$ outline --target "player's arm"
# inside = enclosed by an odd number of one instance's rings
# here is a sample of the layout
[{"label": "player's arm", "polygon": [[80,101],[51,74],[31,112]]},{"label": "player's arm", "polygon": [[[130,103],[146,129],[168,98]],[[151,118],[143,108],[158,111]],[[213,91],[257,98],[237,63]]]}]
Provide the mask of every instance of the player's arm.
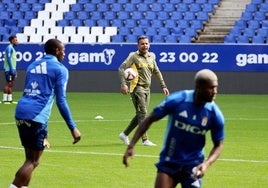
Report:
[{"label": "player's arm", "polygon": [[160,119],[152,112],[152,113],[143,120],[138,127],[138,128],[135,133],[129,144],[123,157],[123,164],[127,167],[129,166],[128,159],[128,157],[133,156],[134,152],[133,150],[135,145],[139,139],[149,128],[152,124],[154,122]]},{"label": "player's arm", "polygon": [[126,93],[127,95],[129,91],[128,87],[127,82],[124,77],[124,70],[130,67],[133,61],[132,58],[132,54],[134,53],[130,53],[129,55],[123,63],[119,66],[118,70],[120,81],[121,89],[121,93],[126,95]]},{"label": "player's arm", "polygon": [[55,90],[56,99],[56,103],[61,115],[65,121],[68,127],[69,128],[74,139],[73,144],[77,143],[81,138],[81,134],[79,130],[78,130],[74,121],[72,117],[70,109],[66,99],[66,89],[68,77],[67,73],[62,72],[60,73],[62,74],[58,75],[58,79],[56,83]]},{"label": "player's arm", "polygon": [[10,73],[13,69],[12,62],[12,48],[8,47],[5,52],[6,53],[7,61],[9,68]]},{"label": "player's arm", "polygon": [[222,141],[217,141],[212,144],[214,144],[212,149],[211,149],[210,153],[208,157],[204,162],[197,166],[197,171],[201,171],[200,172],[197,176],[199,178],[203,176],[204,176],[205,172],[209,166],[211,166],[219,157],[222,151],[223,145],[223,141],[221,140]]}]

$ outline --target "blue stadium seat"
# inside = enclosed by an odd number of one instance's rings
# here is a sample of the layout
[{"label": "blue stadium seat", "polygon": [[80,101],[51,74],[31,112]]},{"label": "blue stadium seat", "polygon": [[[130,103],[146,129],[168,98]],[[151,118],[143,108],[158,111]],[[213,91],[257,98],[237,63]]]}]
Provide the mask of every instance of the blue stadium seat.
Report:
[{"label": "blue stadium seat", "polygon": [[176,20],[168,19],[169,20],[165,20],[164,23],[165,27],[172,28],[177,27],[177,21]]},{"label": "blue stadium seat", "polygon": [[116,15],[114,11],[107,11],[103,13],[104,18],[108,20],[112,20],[116,18]]},{"label": "blue stadium seat", "polygon": [[138,26],[143,27],[145,28],[150,26],[149,20],[145,19],[142,19],[137,21]]},{"label": "blue stadium seat", "polygon": [[196,19],[195,14],[194,12],[185,12],[183,16],[183,19],[186,20],[190,21]]},{"label": "blue stadium seat", "polygon": [[110,10],[116,12],[120,11],[124,8],[122,8],[122,4],[120,3],[114,3],[113,5],[112,3]]},{"label": "blue stadium seat", "polygon": [[75,27],[79,26],[83,26],[83,23],[81,19],[71,19],[70,22],[71,26],[77,26]]},{"label": "blue stadium seat", "polygon": [[127,3],[122,5],[123,10],[131,12],[132,11],[136,11],[137,9],[137,8],[136,4],[131,3]]},{"label": "blue stadium seat", "polygon": [[164,41],[164,39],[162,35],[156,35],[152,36],[152,42],[155,43],[163,43]]},{"label": "blue stadium seat", "polygon": [[178,27],[174,27],[176,28],[171,28],[171,35],[175,35],[178,36],[183,35],[183,29]]},{"label": "blue stadium seat", "polygon": [[189,5],[189,10],[192,12],[197,12],[201,11],[201,7],[200,4],[197,3],[193,3]]},{"label": "blue stadium seat", "polygon": [[76,18],[76,12],[68,11],[70,12],[65,12],[63,18],[64,16],[64,20],[65,19],[71,20]]},{"label": "blue stadium seat", "polygon": [[171,12],[176,11],[176,9],[174,5],[175,4],[169,3],[165,3],[164,6],[163,10],[167,12]]},{"label": "blue stadium seat", "polygon": [[6,19],[6,20],[10,19],[11,15],[10,16],[10,12],[6,11],[1,11],[0,14],[0,18],[2,19]]},{"label": "blue stadium seat", "polygon": [[76,13],[76,15],[77,13],[76,18],[81,19],[85,19],[83,20],[89,19],[89,15],[88,12],[84,11],[80,11]]},{"label": "blue stadium seat", "polygon": [[262,44],[266,43],[266,41],[265,37],[261,36],[256,35],[258,36],[253,36],[252,39],[252,43],[255,43]]},{"label": "blue stadium seat", "polygon": [[[268,8],[268,2],[267,1],[264,3],[258,4],[259,8],[259,11],[262,12],[267,12]],[[256,4],[256,6],[257,6],[257,5]]]},{"label": "blue stadium seat", "polygon": [[148,35],[152,36],[157,35],[157,32],[155,27],[148,27],[144,29],[146,30],[145,31],[146,35]]},{"label": "blue stadium seat", "polygon": [[188,5],[184,3],[178,3],[178,9],[176,10],[183,12],[187,12],[189,9]]},{"label": "blue stadium seat", "polygon": [[178,43],[179,41],[179,37],[174,35],[167,35],[165,38],[165,42],[168,43]]},{"label": "blue stadium seat", "polygon": [[209,2],[206,0],[195,0],[195,3],[202,4]]},{"label": "blue stadium seat", "polygon": [[119,27],[119,35],[129,35],[130,33],[130,32],[129,28],[125,27],[121,27],[120,29]]},{"label": "blue stadium seat", "polygon": [[205,22],[203,21],[208,21],[209,20],[209,16],[207,12],[198,12],[196,16],[196,19]]},{"label": "blue stadium seat", "polygon": [[151,3],[153,4],[149,4],[149,10],[157,12],[162,11],[164,7],[163,6],[162,4],[158,3]]},{"label": "blue stadium seat", "polygon": [[190,22],[187,20],[179,20],[178,25],[179,28],[186,28],[190,27]]},{"label": "blue stadium seat", "polygon": [[97,26],[101,26],[105,27],[110,25],[108,20],[104,19],[99,19],[101,20],[96,20],[96,22]]},{"label": "blue stadium seat", "polygon": [[247,27],[247,21],[243,20],[236,20],[234,26],[234,27],[241,28],[242,28],[242,29]]},{"label": "blue stadium seat", "polygon": [[6,10],[12,12],[17,11],[19,7],[17,4],[13,3],[9,3],[11,2],[7,3],[7,5]]},{"label": "blue stadium seat", "polygon": [[13,13],[12,11],[11,18],[14,19],[20,19],[24,17],[24,12],[20,11],[14,11]]},{"label": "blue stadium seat", "polygon": [[136,35],[127,35],[126,38],[126,42],[129,43],[137,43],[137,40],[138,36]]},{"label": "blue stadium seat", "polygon": [[102,13],[101,12],[93,11],[95,12],[90,12],[90,18],[96,20],[102,19]]},{"label": "blue stadium seat", "polygon": [[191,43],[192,38],[190,36],[186,35],[181,35],[179,39],[179,43]]},{"label": "blue stadium seat", "polygon": [[253,19],[253,13],[249,12],[242,12],[241,19],[242,20],[248,21],[249,20]]},{"label": "blue stadium seat", "polygon": [[268,28],[261,28],[256,31],[256,35],[259,36],[268,37]]},{"label": "blue stadium seat", "polygon": [[157,13],[157,19],[164,20],[170,19],[169,18],[169,16],[167,12],[161,11]]},{"label": "blue stadium seat", "polygon": [[137,6],[137,10],[142,12],[147,11],[149,10],[149,6],[148,8],[147,4],[143,3],[138,5]]},{"label": "blue stadium seat", "polygon": [[9,26],[7,27],[12,26],[10,27],[15,26],[17,25],[17,20],[13,19],[7,19],[9,20],[5,20],[5,26]]},{"label": "blue stadium seat", "polygon": [[119,19],[113,19],[112,21],[111,19],[112,26],[118,27],[119,28],[123,27],[123,20]]},{"label": "blue stadium seat", "polygon": [[236,43],[236,37],[234,35],[228,34],[230,35],[226,35],[224,38],[224,43]]},{"label": "blue stadium seat", "polygon": [[248,28],[256,29],[261,27],[260,21],[256,20],[249,20],[247,23],[248,27],[247,25]]},{"label": "blue stadium seat", "polygon": [[164,25],[162,21],[160,20],[151,20],[150,26],[151,25],[153,27],[159,27],[157,28],[162,27],[164,26]]},{"label": "blue stadium seat", "polygon": [[139,27],[133,27],[135,28],[130,28],[130,33],[132,33],[134,35],[144,35],[145,34],[145,30],[143,28]]},{"label": "blue stadium seat", "polygon": [[203,27],[203,23],[199,20],[192,20],[190,23],[191,26],[190,27],[195,30],[202,30],[204,26]]},{"label": "blue stadium seat", "polygon": [[29,3],[19,3],[19,10],[24,12],[31,11],[31,7]]},{"label": "blue stadium seat", "polygon": [[264,12],[260,11],[255,12],[253,16],[254,20],[260,20],[258,21],[266,20],[266,15],[267,11],[268,11],[267,9],[266,12],[262,11]]},{"label": "blue stadium seat", "polygon": [[179,11],[175,11],[177,12],[172,12],[171,15],[171,19],[174,20],[179,20],[183,19],[183,13]]},{"label": "blue stadium seat", "polygon": [[186,35],[192,37],[196,37],[197,35],[197,34],[196,30],[193,29],[189,27],[187,28],[185,28],[184,31],[184,35]]},{"label": "blue stadium seat", "polygon": [[39,11],[44,9],[44,4],[37,3],[33,3],[32,6],[32,11]]},{"label": "blue stadium seat", "polygon": [[170,29],[171,28],[161,27],[160,28],[156,28],[156,30],[159,36],[160,35],[166,36],[171,34]]},{"label": "blue stadium seat", "polygon": [[112,36],[112,42],[119,43],[124,42],[124,39],[123,35],[114,35],[116,36]]},{"label": "blue stadium seat", "polygon": [[98,8],[95,10],[99,11],[104,12],[109,10],[109,7],[107,3],[99,3],[101,4],[97,4],[96,8]]},{"label": "blue stadium seat", "polygon": [[57,23],[58,26],[71,26],[70,21],[71,20],[65,19],[61,20],[58,20]]},{"label": "blue stadium seat", "polygon": [[215,9],[213,4],[207,3],[205,3],[201,5],[201,7],[203,12],[211,13],[215,12]]},{"label": "blue stadium seat", "polygon": [[152,11],[149,11],[145,12],[145,19],[149,20],[153,20],[156,19],[156,12]]},{"label": "blue stadium seat", "polygon": [[118,11],[117,17],[118,15],[118,19],[129,19],[130,17],[129,12],[124,11],[120,11],[119,13]]},{"label": "blue stadium seat", "polygon": [[250,4],[246,4],[245,11],[246,12],[253,12],[251,13],[258,11],[257,5],[256,4],[248,3]]},{"label": "blue stadium seat", "polygon": [[237,37],[237,43],[250,43],[249,37],[247,36],[241,35]]},{"label": "blue stadium seat", "polygon": [[245,28],[243,31],[243,35],[245,36],[252,37],[256,35],[256,30],[254,29],[249,28]]},{"label": "blue stadium seat", "polygon": [[21,18],[23,19],[18,19],[17,22],[17,26],[20,27],[28,26],[29,24],[29,20],[25,19]]},{"label": "blue stadium seat", "polygon": [[86,3],[84,6],[84,11],[91,12],[96,10],[96,4],[94,3]]},{"label": "blue stadium seat", "polygon": [[97,25],[96,22],[96,20],[88,19],[84,21],[84,25],[86,26],[90,26],[89,27]]},{"label": "blue stadium seat", "polygon": [[137,27],[137,20],[131,19],[127,19],[129,20],[122,20],[124,26],[129,28],[136,27]]},{"label": "blue stadium seat", "polygon": [[190,4],[194,3],[194,0],[183,0],[183,3],[188,4]]},{"label": "blue stadium seat", "polygon": [[71,5],[71,11],[79,12],[77,11],[83,11],[83,5],[78,3],[76,4]]},{"label": "blue stadium seat", "polygon": [[135,20],[143,19],[143,13],[140,11],[133,11],[129,13],[129,14],[132,20],[133,19],[137,19]]},{"label": "blue stadium seat", "polygon": [[230,34],[235,36],[239,36],[243,34],[242,33],[243,29],[235,27],[230,29]]}]

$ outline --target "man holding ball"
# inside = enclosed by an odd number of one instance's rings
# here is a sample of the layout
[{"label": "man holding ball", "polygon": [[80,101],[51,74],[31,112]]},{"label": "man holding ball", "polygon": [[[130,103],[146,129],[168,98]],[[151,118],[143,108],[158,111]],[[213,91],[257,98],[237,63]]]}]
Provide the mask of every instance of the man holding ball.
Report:
[{"label": "man holding ball", "polygon": [[[218,81],[216,74],[210,70],[204,69],[197,72],[194,79],[195,83],[195,89],[178,91],[168,96],[165,100],[155,107],[152,113],[142,121],[129,144],[123,157],[123,162],[125,166],[129,166],[128,157],[133,156],[134,154],[134,146],[143,133],[148,130],[152,123],[166,116],[168,116],[167,126],[165,136],[164,144],[161,151],[159,161],[156,165],[157,169],[157,174],[155,184],[155,188],[173,188],[177,186],[177,184],[181,184],[183,188],[202,188],[202,178],[209,166],[217,160],[222,150],[224,137],[224,116],[214,100],[217,93]],[[211,137],[213,142],[213,146],[206,161],[204,155],[203,150],[205,146],[206,134],[209,130],[211,133]]]}]

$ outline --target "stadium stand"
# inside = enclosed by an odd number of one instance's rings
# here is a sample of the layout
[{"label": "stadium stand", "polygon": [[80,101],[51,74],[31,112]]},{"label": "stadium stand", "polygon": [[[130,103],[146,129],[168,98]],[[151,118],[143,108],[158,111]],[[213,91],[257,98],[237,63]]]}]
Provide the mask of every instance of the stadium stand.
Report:
[{"label": "stadium stand", "polygon": [[21,42],[44,42],[50,37],[56,37],[66,42],[81,42],[94,43],[98,42],[105,43],[114,42],[118,43],[125,42],[136,42],[137,35],[147,34],[153,42],[162,43],[192,43],[190,42],[202,43],[206,42],[213,43],[266,43],[268,23],[266,15],[268,8],[268,0],[239,0],[235,1],[229,0],[105,0],[95,0],[90,2],[86,0],[4,0],[0,4],[0,41],[6,41],[9,35],[17,33]]}]

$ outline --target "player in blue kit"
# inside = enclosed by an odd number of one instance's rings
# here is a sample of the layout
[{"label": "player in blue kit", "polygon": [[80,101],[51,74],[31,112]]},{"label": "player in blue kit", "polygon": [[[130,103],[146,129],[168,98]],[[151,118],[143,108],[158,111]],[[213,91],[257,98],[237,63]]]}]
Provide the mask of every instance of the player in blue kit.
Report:
[{"label": "player in blue kit", "polygon": [[[158,168],[155,184],[155,188],[174,188],[180,183],[183,188],[193,188],[202,187],[202,179],[208,167],[217,160],[222,150],[224,135],[224,117],[221,111],[214,101],[215,97],[217,93],[218,81],[216,74],[210,70],[204,69],[197,72],[194,79],[195,83],[195,89],[178,91],[168,96],[165,100],[155,107],[152,113],[143,121],[141,123],[134,135],[123,157],[123,163],[129,167],[128,158],[129,157],[134,155],[134,146],[143,133],[148,130],[152,123],[166,116],[168,116],[167,126],[163,145],[159,160],[156,164],[157,170]],[[205,136],[208,131],[210,131],[213,143],[213,147],[210,152],[209,156],[205,160],[203,149],[204,149],[206,137]]]},{"label": "player in blue kit", "polygon": [[3,98],[2,102],[5,104],[12,104],[12,103],[16,104],[15,100],[14,102],[13,99],[12,92],[15,82],[16,76],[17,78],[17,73],[16,68],[17,62],[15,46],[19,45],[18,44],[18,41],[16,35],[13,35],[9,37],[9,41],[10,43],[7,47],[5,51],[4,61],[3,66],[4,64],[4,70],[6,83],[5,84],[3,94]]},{"label": "player in blue kit", "polygon": [[70,111],[66,98],[66,88],[68,80],[68,71],[61,62],[65,55],[65,48],[62,42],[56,39],[51,39],[46,42],[44,47],[46,54],[43,58],[32,63],[27,67],[25,86],[22,98],[20,99],[16,108],[15,117],[21,142],[25,150],[25,155],[26,159],[24,163],[16,173],[15,178],[9,188],[24,187],[28,187],[33,171],[37,166],[46,144],[47,132],[47,124],[50,116],[53,103],[55,96],[57,106],[71,133],[74,139],[73,144],[77,143],[81,137],[81,133],[77,128]]}]

